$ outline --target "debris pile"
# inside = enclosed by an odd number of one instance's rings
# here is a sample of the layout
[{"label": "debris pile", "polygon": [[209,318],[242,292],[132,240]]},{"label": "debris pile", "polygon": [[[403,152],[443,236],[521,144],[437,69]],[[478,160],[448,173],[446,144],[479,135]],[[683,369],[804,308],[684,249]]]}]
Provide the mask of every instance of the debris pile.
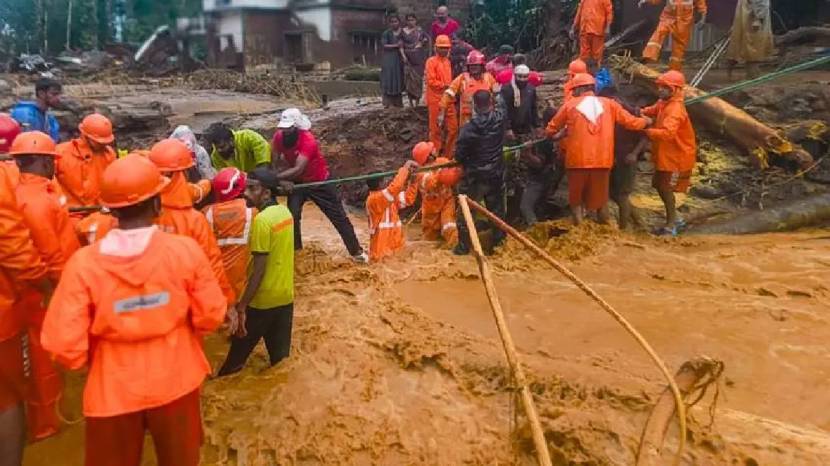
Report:
[{"label": "debris pile", "polygon": [[321,100],[320,96],[304,82],[295,76],[282,74],[245,74],[229,70],[204,69],[195,71],[182,78],[183,83],[191,88],[199,90],[208,89],[221,89],[256,94],[264,94],[306,102],[310,104],[319,104]]}]

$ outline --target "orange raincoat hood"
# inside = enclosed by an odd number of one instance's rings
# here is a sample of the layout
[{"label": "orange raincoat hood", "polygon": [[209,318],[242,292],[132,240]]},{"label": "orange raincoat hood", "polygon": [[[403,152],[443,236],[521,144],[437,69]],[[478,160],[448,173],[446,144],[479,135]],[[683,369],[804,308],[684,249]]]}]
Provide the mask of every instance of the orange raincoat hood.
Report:
[{"label": "orange raincoat hood", "polygon": [[190,191],[189,185],[183,171],[179,171],[174,173],[171,177],[171,181],[161,193],[161,200],[162,206],[166,208],[183,209],[188,209],[193,207],[192,195]]}]

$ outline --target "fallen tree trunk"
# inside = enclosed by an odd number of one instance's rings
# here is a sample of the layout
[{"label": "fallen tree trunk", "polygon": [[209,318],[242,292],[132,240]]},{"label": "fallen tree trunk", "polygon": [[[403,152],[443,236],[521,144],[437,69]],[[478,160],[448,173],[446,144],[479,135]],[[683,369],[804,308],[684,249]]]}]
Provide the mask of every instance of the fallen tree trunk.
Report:
[{"label": "fallen tree trunk", "polygon": [[788,231],[815,225],[830,221],[830,194],[823,194],[804,199],[796,200],[784,205],[767,209],[763,211],[754,212],[724,221],[690,229],[689,234],[745,234]]},{"label": "fallen tree trunk", "polygon": [[[661,452],[666,434],[676,411],[676,404],[671,390],[667,387],[652,410],[643,431],[637,455],[636,466],[656,466],[664,463],[661,458]],[[685,397],[698,388],[705,389],[705,386],[717,380],[723,370],[723,363],[709,358],[702,357],[687,362],[683,364],[674,379],[677,386]]]},{"label": "fallen tree trunk", "polygon": [[830,28],[826,27],[803,27],[789,31],[786,33],[775,37],[775,45],[780,46],[787,45],[804,41],[826,40],[830,39]]},{"label": "fallen tree trunk", "polygon": [[[715,132],[728,138],[752,155],[753,164],[760,169],[768,168],[771,155],[797,164],[800,168],[805,169],[813,162],[812,156],[802,148],[788,140],[783,133],[759,121],[744,111],[717,97],[712,97],[688,107],[688,111],[695,122],[702,125]],[[613,56],[609,60],[616,70],[632,77],[634,81],[656,90],[655,81],[660,73],[627,57]],[[706,92],[688,85],[684,91],[687,99],[705,96]]]}]

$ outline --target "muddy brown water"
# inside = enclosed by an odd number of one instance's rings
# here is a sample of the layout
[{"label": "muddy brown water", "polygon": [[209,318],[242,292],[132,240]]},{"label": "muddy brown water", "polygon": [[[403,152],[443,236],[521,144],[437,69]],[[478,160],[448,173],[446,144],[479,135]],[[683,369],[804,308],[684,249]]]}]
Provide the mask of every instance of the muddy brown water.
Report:
[{"label": "muddy brown water", "polygon": [[[397,257],[369,268],[351,265],[335,232],[315,208],[309,206],[303,218],[307,249],[299,254],[293,356],[276,367],[268,369],[264,350],[259,348],[241,374],[206,382],[203,392],[205,435],[203,465],[333,464],[534,464],[529,430],[512,399],[505,361],[473,258],[458,258],[431,243],[420,241],[416,226],[409,231],[410,245]],[[830,236],[824,231],[739,237],[706,237],[661,241],[587,227],[570,231],[548,244],[568,265],[632,321],[673,369],[694,356],[706,355],[726,362],[713,428],[708,427],[712,392],[691,413],[690,444],[684,464],[754,464],[809,465],[830,463],[830,398],[825,387],[829,372]],[[527,370],[555,464],[632,464],[640,433],[650,408],[665,385],[641,349],[605,314],[569,283],[511,243],[493,259],[498,290],[514,337]],[[27,449],[26,466],[82,464],[83,427],[81,423]],[[222,336],[209,337],[205,349],[214,366],[220,364],[227,346]],[[76,415],[81,377],[73,376],[65,409],[67,416]],[[676,428],[670,428],[665,461],[676,446]],[[352,218],[362,239],[366,240],[364,218]],[[144,465],[155,464],[149,441]]]}]

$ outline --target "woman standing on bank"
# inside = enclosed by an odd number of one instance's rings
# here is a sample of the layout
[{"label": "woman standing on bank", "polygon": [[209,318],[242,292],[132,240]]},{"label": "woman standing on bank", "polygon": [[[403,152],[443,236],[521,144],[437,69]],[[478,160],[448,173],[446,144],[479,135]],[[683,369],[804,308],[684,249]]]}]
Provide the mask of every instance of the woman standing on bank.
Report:
[{"label": "woman standing on bank", "polygon": [[391,106],[398,107],[403,107],[402,94],[404,90],[404,75],[402,45],[402,32],[400,17],[394,14],[387,17],[389,28],[382,35],[383,52],[380,81],[383,98],[383,103],[385,109]]},{"label": "woman standing on bank", "polygon": [[418,25],[417,16],[411,13],[406,15],[406,26],[403,27],[402,37],[405,62],[405,88],[411,107],[415,107],[420,101],[423,91],[423,83],[426,59],[428,54],[430,39],[428,34]]}]

